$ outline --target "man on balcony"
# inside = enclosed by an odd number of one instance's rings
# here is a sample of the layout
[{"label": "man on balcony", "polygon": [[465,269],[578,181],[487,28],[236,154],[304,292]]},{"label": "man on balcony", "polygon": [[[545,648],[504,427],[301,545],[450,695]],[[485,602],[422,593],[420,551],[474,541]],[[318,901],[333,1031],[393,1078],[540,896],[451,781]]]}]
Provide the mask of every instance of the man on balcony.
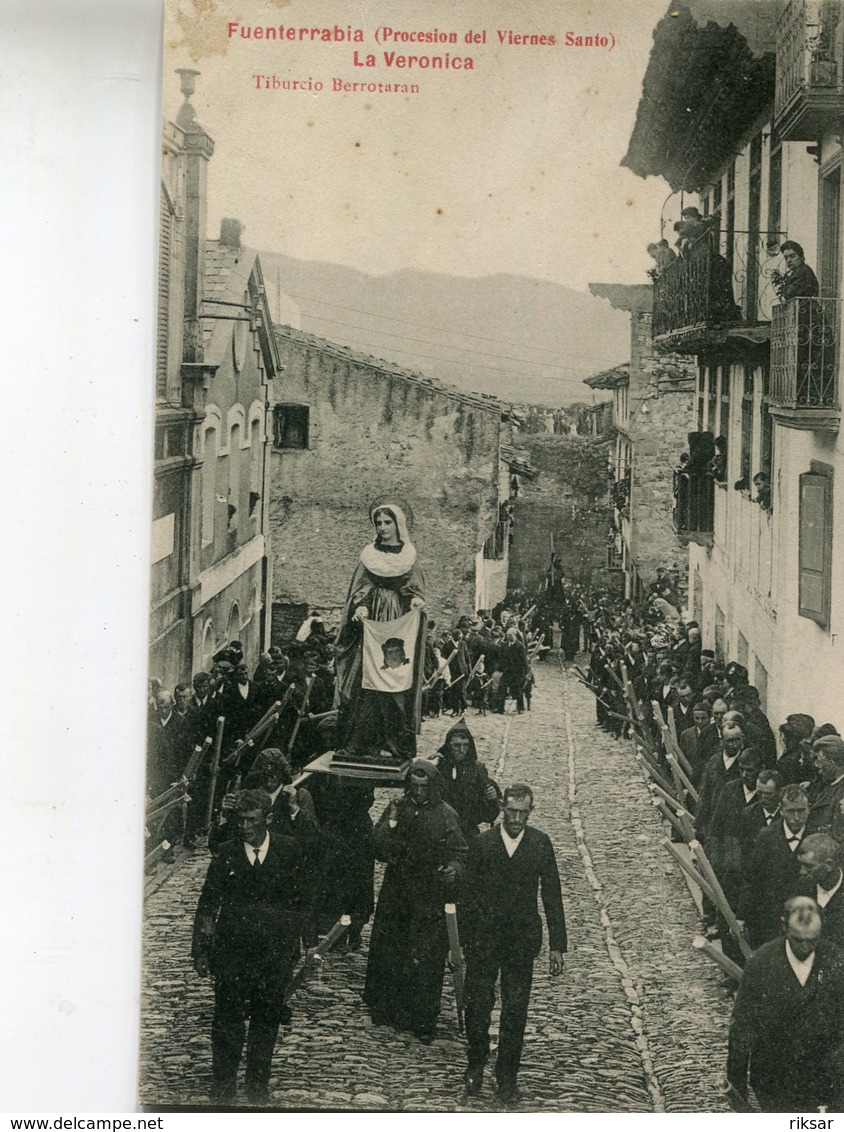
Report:
[{"label": "man on balcony", "polygon": [[779,286],[781,299],[784,303],[795,297],[811,297],[819,295],[819,284],[814,272],[805,262],[803,247],[795,241],[787,240],[780,247],[788,270],[781,278]]}]

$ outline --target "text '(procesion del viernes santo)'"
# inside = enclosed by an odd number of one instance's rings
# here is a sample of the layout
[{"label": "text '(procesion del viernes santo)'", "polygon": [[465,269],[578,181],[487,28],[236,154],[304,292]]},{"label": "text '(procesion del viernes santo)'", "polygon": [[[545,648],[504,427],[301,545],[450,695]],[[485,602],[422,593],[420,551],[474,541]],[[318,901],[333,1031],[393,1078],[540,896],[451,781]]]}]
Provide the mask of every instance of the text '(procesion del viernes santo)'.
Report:
[{"label": "text '(procesion del viernes santo)'", "polygon": [[[227,24],[228,40],[277,41],[284,43],[307,43],[348,44],[352,49],[352,66],[364,68],[386,68],[432,70],[475,70],[474,55],[447,51],[430,55],[429,48],[492,46],[511,48],[587,48],[613,50],[617,40],[612,33],[567,31],[560,33],[525,32],[510,28],[474,29],[459,32],[439,29],[399,29],[384,25],[378,27],[371,35],[377,45],[385,49],[377,53],[355,45],[366,45],[367,39],[364,30],[350,25],[333,25],[329,27],[277,25],[251,25],[232,21]],[[414,53],[422,47],[423,53]]]}]

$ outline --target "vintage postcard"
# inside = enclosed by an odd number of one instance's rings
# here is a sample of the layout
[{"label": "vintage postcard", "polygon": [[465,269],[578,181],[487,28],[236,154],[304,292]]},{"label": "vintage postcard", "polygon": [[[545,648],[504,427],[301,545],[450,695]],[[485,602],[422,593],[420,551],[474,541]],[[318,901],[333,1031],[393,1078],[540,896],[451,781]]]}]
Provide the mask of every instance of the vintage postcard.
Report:
[{"label": "vintage postcard", "polygon": [[841,841],[844,832],[844,741],[840,737],[842,541],[839,405],[844,11],[839,0],[770,0],[416,3],[409,0],[168,0],[165,11],[152,523],[144,938],[139,1103],[152,1109],[615,1113],[833,1110],[840,1097],[844,1007]]}]

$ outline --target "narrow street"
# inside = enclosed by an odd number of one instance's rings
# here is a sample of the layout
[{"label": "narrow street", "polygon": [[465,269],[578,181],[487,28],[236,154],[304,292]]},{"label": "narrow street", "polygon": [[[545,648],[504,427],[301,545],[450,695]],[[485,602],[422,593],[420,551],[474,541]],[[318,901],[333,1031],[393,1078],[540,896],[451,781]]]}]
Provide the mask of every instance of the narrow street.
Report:
[{"label": "narrow street", "polygon": [[[730,1000],[722,989],[720,971],[690,948],[698,917],[689,892],[660,842],[664,835],[627,742],[616,742],[595,726],[593,700],[586,690],[552,661],[537,666],[533,710],[525,715],[466,715],[483,761],[502,786],[521,779],[535,790],[534,824],[549,833],[557,852],[569,931],[569,952],[562,977],[549,978],[546,948],[537,962],[520,1079],[524,1109],[567,1112],[728,1111],[717,1085],[724,1064]],[[339,1108],[444,1111],[495,1111],[490,1073],[481,1096],[468,1105],[461,1101],[464,1046],[457,1029],[451,978],[447,972],[438,1036],[428,1048],[410,1036],[372,1026],[360,998],[367,960],[363,952],[332,955],[293,1000],[293,1025],[277,1046],[271,1090],[274,1105],[291,1109]],[[172,875],[148,901],[145,946],[146,961],[141,1058],[140,1103],[163,1105],[206,1104],[210,1077],[211,983],[196,976],[189,961],[192,915],[208,861],[204,849],[180,861]],[[445,718],[423,724],[421,754],[433,753],[453,720]],[[385,790],[372,813],[377,816],[389,796]]]}]

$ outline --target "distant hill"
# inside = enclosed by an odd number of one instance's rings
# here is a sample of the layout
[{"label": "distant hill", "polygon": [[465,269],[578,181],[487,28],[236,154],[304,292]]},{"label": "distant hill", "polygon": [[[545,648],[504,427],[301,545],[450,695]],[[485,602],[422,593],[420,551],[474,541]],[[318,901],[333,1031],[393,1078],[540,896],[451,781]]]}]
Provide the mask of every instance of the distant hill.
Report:
[{"label": "distant hill", "polygon": [[581,379],[629,358],[629,315],[588,294],[551,282],[514,275],[497,275],[474,279],[408,270],[377,277],[335,264],[299,261],[274,252],[259,252],[271,309],[281,322],[294,321],[297,307],[301,329],[453,384],[466,391],[489,393],[502,399],[557,406],[592,398]]}]

